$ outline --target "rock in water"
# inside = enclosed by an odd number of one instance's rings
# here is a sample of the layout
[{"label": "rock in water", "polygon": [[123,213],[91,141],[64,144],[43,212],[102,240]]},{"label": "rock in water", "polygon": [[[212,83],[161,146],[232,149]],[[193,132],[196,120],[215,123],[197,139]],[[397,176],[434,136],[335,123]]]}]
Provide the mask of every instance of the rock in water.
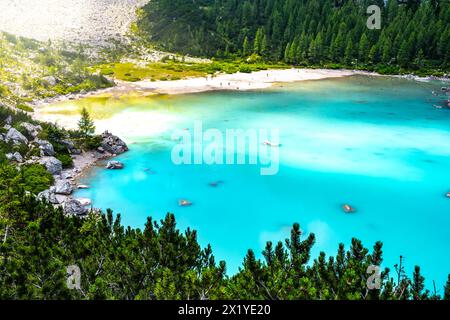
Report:
[{"label": "rock in water", "polygon": [[46,167],[47,171],[53,175],[60,175],[62,171],[62,162],[54,157],[45,157],[41,159],[40,163],[44,165]]},{"label": "rock in water", "polygon": [[61,180],[57,182],[55,186],[56,188],[55,193],[57,194],[64,195],[68,195],[72,194],[73,190],[73,187],[70,182],[62,180]]},{"label": "rock in water", "polygon": [[119,137],[113,135],[107,131],[102,134],[102,140],[101,145],[102,149],[110,153],[115,154],[121,154],[129,150],[125,142],[120,139]]},{"label": "rock in water", "polygon": [[124,164],[118,161],[109,161],[106,166],[107,169],[112,169],[110,170],[118,169],[122,169],[124,168]]},{"label": "rock in water", "polygon": [[41,154],[44,156],[54,156],[55,154],[54,148],[52,144],[48,141],[44,140],[37,140],[36,143],[38,144],[41,151]]},{"label": "rock in water", "polygon": [[88,209],[84,207],[80,201],[73,199],[68,199],[64,204],[64,211],[66,215],[73,216],[84,216],[88,213]]},{"label": "rock in water", "polygon": [[23,143],[24,144],[28,144],[28,139],[21,133],[16,129],[14,128],[10,128],[7,133],[5,138],[6,142],[10,142],[11,141],[15,144],[19,144]]}]

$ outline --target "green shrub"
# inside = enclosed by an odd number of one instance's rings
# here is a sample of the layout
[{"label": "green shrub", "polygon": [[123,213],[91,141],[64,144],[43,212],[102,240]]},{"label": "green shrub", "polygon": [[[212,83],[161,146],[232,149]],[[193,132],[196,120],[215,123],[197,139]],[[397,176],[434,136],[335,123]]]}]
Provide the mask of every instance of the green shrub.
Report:
[{"label": "green shrub", "polygon": [[34,194],[37,194],[49,188],[53,183],[53,177],[46,169],[43,165],[37,164],[30,165],[26,165],[22,167],[21,172],[24,185],[24,189]]},{"label": "green shrub", "polygon": [[68,154],[58,154],[57,153],[56,158],[62,162],[62,165],[64,169],[70,168],[73,167],[73,161],[72,157]]},{"label": "green shrub", "polygon": [[240,65],[239,68],[239,72],[244,73],[250,73],[254,70],[251,67],[251,66],[243,64],[244,65]]}]

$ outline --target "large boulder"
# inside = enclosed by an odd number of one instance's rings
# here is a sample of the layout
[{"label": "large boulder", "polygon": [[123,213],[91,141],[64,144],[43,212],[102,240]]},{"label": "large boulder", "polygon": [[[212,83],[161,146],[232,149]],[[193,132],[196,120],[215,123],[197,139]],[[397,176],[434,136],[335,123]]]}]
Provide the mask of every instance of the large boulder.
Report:
[{"label": "large boulder", "polygon": [[55,185],[55,193],[57,194],[64,195],[68,195],[72,194],[73,190],[73,187],[69,181],[63,180],[59,180]]},{"label": "large boulder", "polygon": [[16,153],[10,153],[6,154],[6,158],[11,161],[15,161],[21,163],[23,162],[23,158],[21,154],[18,152],[14,152]]},{"label": "large boulder", "polygon": [[122,169],[124,168],[124,164],[118,161],[109,161],[106,166],[106,169],[110,169],[113,170],[118,169]]},{"label": "large boulder", "polygon": [[81,154],[81,150],[77,149],[74,144],[71,140],[62,140],[61,143],[65,145],[67,148],[69,152],[69,153],[79,155],[77,154]]},{"label": "large boulder", "polygon": [[80,201],[73,199],[68,199],[64,204],[64,211],[66,215],[73,216],[84,216],[88,213],[88,209],[84,206],[82,204]]},{"label": "large boulder", "polygon": [[37,198],[41,200],[45,200],[48,202],[52,204],[59,204],[59,202],[55,194],[49,190],[46,190],[38,194]]},{"label": "large boulder", "polygon": [[22,122],[24,123],[21,123],[21,127],[23,127],[28,133],[31,137],[36,138],[42,130],[42,127],[39,125],[34,125],[26,122]]},{"label": "large boulder", "polygon": [[53,86],[55,86],[57,83],[57,79],[53,76],[47,76],[42,78],[42,82],[43,82],[48,85]]},{"label": "large boulder", "polygon": [[36,140],[37,145],[38,144],[41,151],[41,155],[46,156],[54,156],[55,154],[54,148],[52,144],[49,141],[45,140]]},{"label": "large boulder", "polygon": [[22,143],[24,144],[28,144],[28,139],[21,133],[16,129],[14,128],[10,128],[7,133],[5,137],[5,141],[8,142],[12,142],[17,145]]},{"label": "large boulder", "polygon": [[46,167],[47,171],[53,175],[60,175],[62,171],[62,162],[54,157],[45,157],[41,159],[40,163],[44,165]]},{"label": "large boulder", "polygon": [[113,135],[107,131],[102,134],[102,138],[101,147],[106,151],[113,154],[120,154],[125,152],[129,150],[125,142],[118,137]]}]

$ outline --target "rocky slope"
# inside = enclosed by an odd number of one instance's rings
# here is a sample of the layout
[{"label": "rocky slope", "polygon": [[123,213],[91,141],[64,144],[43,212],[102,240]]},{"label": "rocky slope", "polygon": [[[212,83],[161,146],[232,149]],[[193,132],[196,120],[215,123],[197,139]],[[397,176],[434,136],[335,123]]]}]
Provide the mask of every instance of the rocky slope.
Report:
[{"label": "rocky slope", "polygon": [[[39,193],[38,198],[44,199],[56,206],[62,206],[68,215],[84,216],[88,213],[91,203],[90,199],[73,199],[72,194],[76,188],[87,188],[88,186],[78,185],[77,178],[101,160],[106,160],[129,150],[127,145],[118,137],[106,131],[100,136],[99,147],[95,150],[83,152],[76,147],[76,143],[68,136],[61,136],[54,145],[49,141],[42,138],[44,130],[40,124],[25,122],[14,122],[12,117],[8,116],[0,125],[0,144],[9,152],[5,154],[8,162],[16,165],[20,170],[23,166],[36,165],[42,165],[53,177],[53,186]],[[65,169],[62,161],[58,159],[55,149],[61,150],[61,145],[72,159],[73,165]],[[113,162],[123,166],[119,161],[109,161],[107,167]]]},{"label": "rocky slope", "polygon": [[122,39],[127,33],[131,25],[136,20],[136,9],[146,4],[149,0],[39,0],[0,0],[0,30],[14,34],[42,41],[55,40],[73,41],[96,46],[105,44],[111,39]]}]

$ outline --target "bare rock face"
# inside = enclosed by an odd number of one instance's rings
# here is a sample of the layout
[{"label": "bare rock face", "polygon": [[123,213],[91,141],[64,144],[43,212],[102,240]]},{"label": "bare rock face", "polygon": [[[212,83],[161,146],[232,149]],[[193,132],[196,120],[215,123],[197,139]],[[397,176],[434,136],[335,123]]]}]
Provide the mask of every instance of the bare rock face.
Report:
[{"label": "bare rock face", "polygon": [[14,152],[16,153],[10,153],[6,154],[6,158],[11,161],[16,161],[14,162],[22,163],[24,160],[22,156],[19,152]]},{"label": "bare rock face", "polygon": [[41,159],[40,163],[44,165],[46,167],[47,171],[53,175],[60,175],[62,171],[62,162],[54,157],[45,157]]},{"label": "bare rock face", "polygon": [[83,206],[81,202],[77,200],[73,199],[69,199],[63,204],[65,214],[69,216],[76,216],[81,217],[87,215],[88,211],[88,209]]},{"label": "bare rock face", "polygon": [[38,194],[37,198],[41,200],[45,200],[52,204],[59,204],[59,202],[56,197],[55,193],[54,193],[49,190],[46,190]]},{"label": "bare rock face", "polygon": [[18,144],[28,144],[28,139],[21,133],[16,129],[14,128],[10,128],[7,133],[5,137],[5,141],[8,142],[12,142],[17,145]]},{"label": "bare rock face", "polygon": [[41,151],[41,155],[46,156],[54,156],[55,154],[54,148],[52,144],[48,141],[44,140],[36,140],[37,145],[38,144]]},{"label": "bare rock face", "polygon": [[28,133],[31,137],[36,138],[41,131],[42,131],[42,127],[39,125],[34,125],[26,122],[22,122],[24,123],[21,123],[21,127],[23,127]]},{"label": "bare rock face", "polygon": [[42,80],[44,83],[51,86],[55,86],[57,83],[57,79],[55,77],[51,76],[46,76],[48,77],[43,77]]},{"label": "bare rock face", "polygon": [[58,180],[55,186],[55,193],[57,194],[64,195],[68,195],[72,194],[73,190],[73,187],[69,181],[65,180]]},{"label": "bare rock face", "polygon": [[101,147],[103,150],[112,154],[121,154],[129,150],[125,142],[118,137],[113,135],[107,131],[102,134],[102,138]]}]

